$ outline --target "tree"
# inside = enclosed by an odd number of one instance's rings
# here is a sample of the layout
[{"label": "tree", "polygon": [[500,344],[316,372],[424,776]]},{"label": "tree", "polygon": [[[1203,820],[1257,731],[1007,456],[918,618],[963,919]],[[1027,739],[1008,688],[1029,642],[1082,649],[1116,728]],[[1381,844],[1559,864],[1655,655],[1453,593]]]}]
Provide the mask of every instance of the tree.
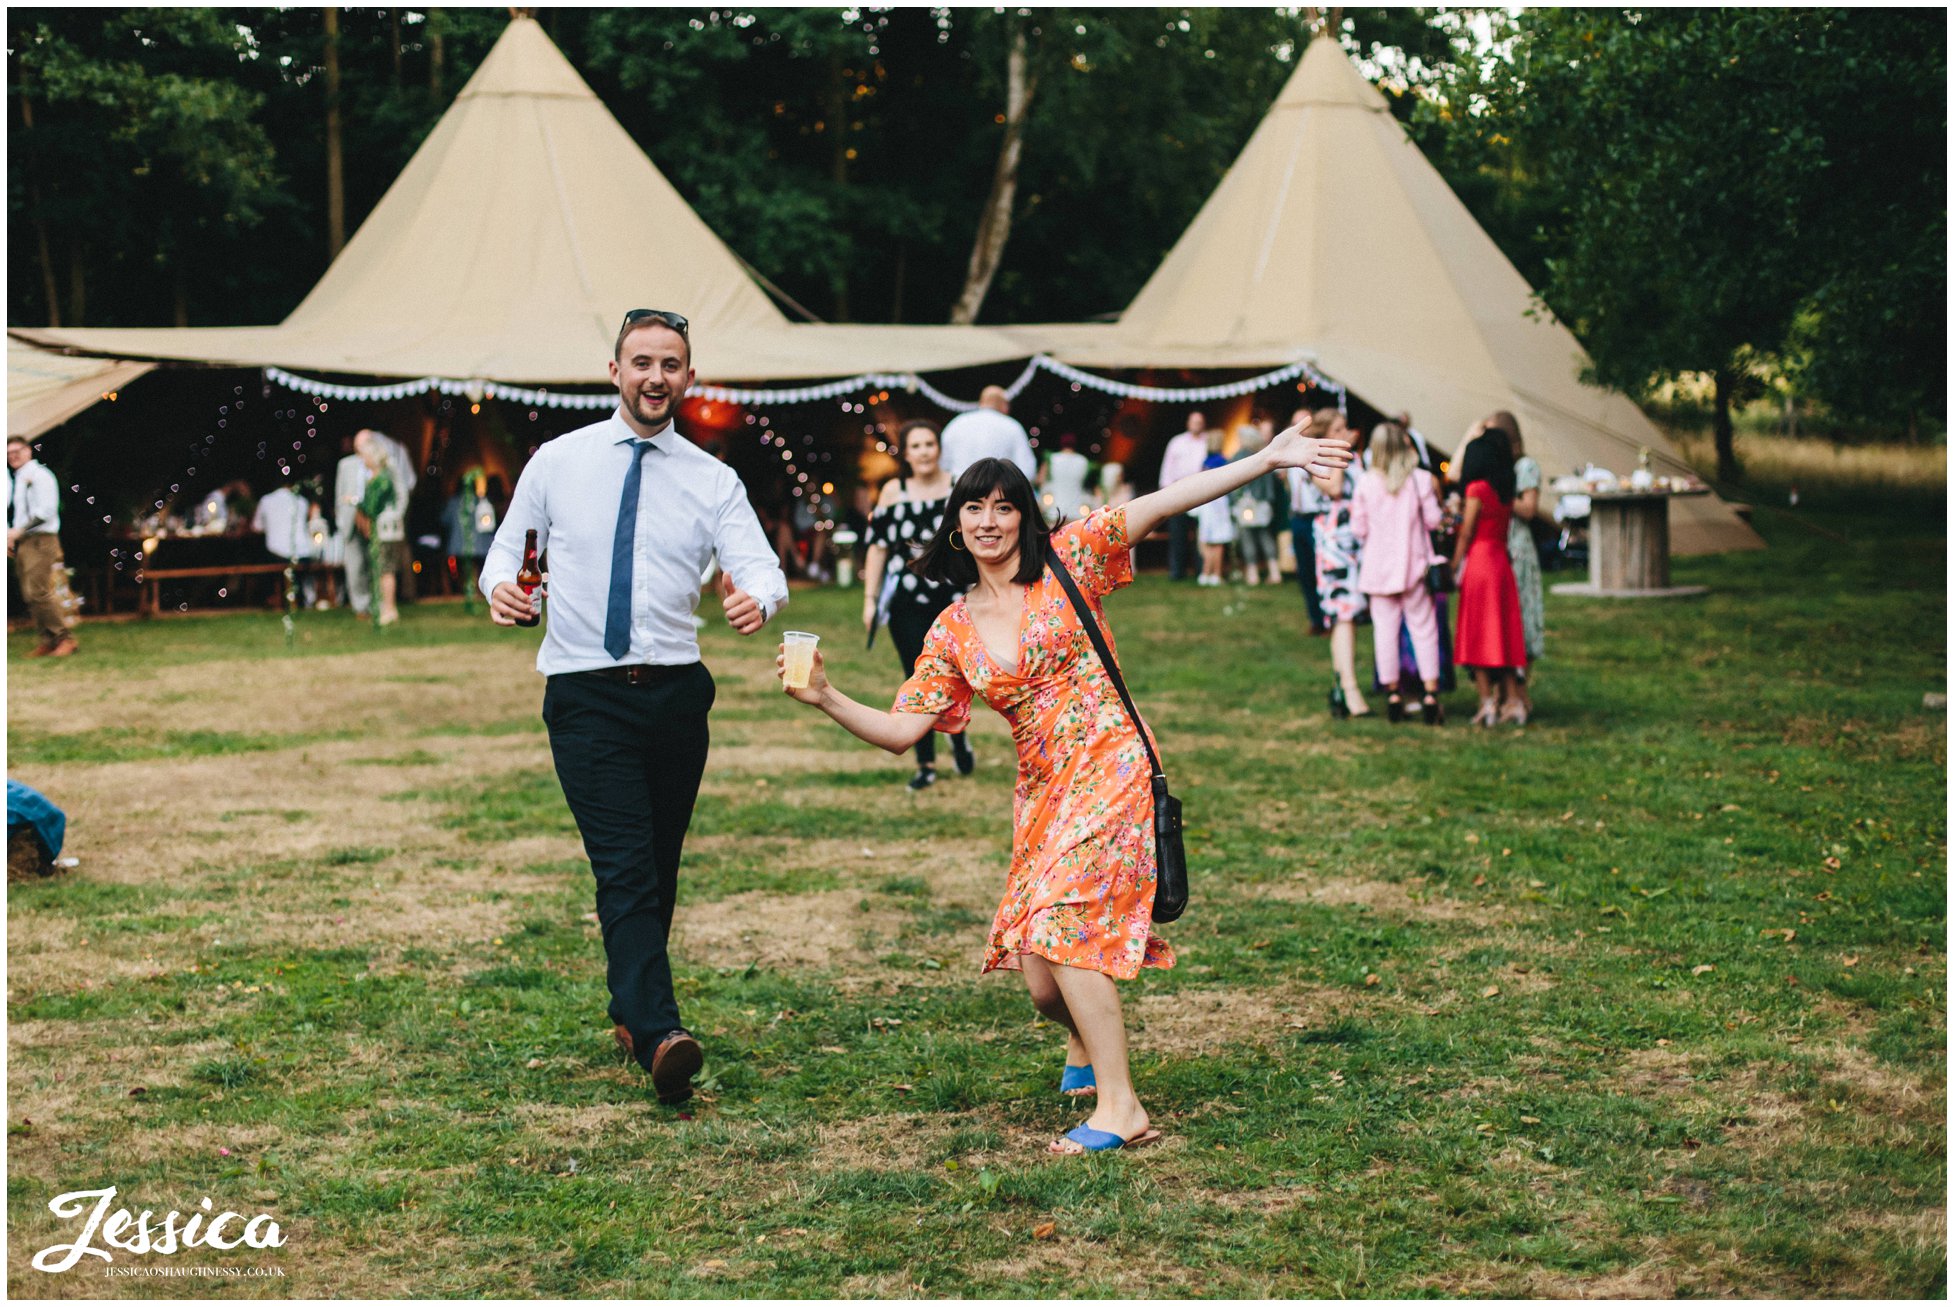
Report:
[{"label": "tree", "polygon": [[[1551,201],[1542,297],[1581,337],[1595,361],[1595,379],[1636,394],[1685,373],[1707,373],[1715,389],[1714,427],[1720,479],[1738,480],[1731,411],[1754,390],[1758,364],[1781,357],[1794,340],[1794,327],[1816,302],[1836,307],[1835,327],[1853,320],[1851,288],[1865,283],[1866,251],[1849,248],[1851,172],[1886,140],[1886,125],[1866,120],[1868,103],[1854,85],[1890,73],[1899,52],[1871,34],[1863,11],[1767,10],[1540,11],[1520,16],[1515,61],[1487,84],[1487,126],[1512,137]],[[1933,170],[1910,141],[1900,172],[1913,180],[1887,199],[1913,218],[1944,203],[1944,187],[1918,194],[1917,178]],[[1896,238],[1872,258],[1876,266],[1906,244]],[[1919,275],[1918,250],[1900,262]],[[1875,281],[1888,293],[1900,290],[1891,276]]]},{"label": "tree", "polygon": [[[9,42],[15,70],[12,85],[23,127],[15,156],[31,183],[24,194],[10,189],[10,209],[37,234],[32,256],[40,266],[30,283],[42,289],[48,320],[77,326],[94,319],[113,321],[126,310],[127,286],[147,294],[148,314],[188,323],[194,288],[216,272],[213,256],[259,223],[281,202],[272,143],[255,120],[263,99],[230,76],[247,48],[242,33],[215,10],[145,10],[105,17],[97,11],[50,11],[38,17],[17,13]],[[113,278],[119,293],[107,316],[91,313],[89,286]],[[55,302],[58,261],[66,263],[66,305]]]}]

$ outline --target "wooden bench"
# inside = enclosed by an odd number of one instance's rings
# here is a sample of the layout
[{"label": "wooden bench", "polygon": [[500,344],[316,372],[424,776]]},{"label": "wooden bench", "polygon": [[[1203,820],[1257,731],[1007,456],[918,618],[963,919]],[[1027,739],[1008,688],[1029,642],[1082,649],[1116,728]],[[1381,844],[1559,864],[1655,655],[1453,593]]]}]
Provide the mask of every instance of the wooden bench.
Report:
[{"label": "wooden bench", "polygon": [[[142,577],[143,596],[138,611],[144,617],[160,614],[161,610],[160,594],[161,584],[166,580],[271,575],[282,575],[286,568],[285,564],[269,562],[155,569],[145,567]],[[324,596],[330,603],[337,600],[336,578],[337,568],[318,562],[302,562],[297,565],[297,573],[324,577]]]}]

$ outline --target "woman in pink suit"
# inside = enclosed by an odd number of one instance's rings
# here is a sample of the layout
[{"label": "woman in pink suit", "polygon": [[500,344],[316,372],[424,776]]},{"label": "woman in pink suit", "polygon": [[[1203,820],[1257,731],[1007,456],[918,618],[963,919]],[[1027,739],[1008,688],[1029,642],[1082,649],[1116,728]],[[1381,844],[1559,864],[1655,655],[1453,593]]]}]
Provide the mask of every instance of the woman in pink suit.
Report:
[{"label": "woman in pink suit", "polygon": [[1464,504],[1454,571],[1459,580],[1459,611],[1455,652],[1456,663],[1470,669],[1482,702],[1473,723],[1489,728],[1502,719],[1525,725],[1527,711],[1521,706],[1500,715],[1500,697],[1520,705],[1519,675],[1527,666],[1523,618],[1517,584],[1506,542],[1515,492],[1514,462],[1506,432],[1493,426],[1468,444],[1462,456],[1461,482],[1464,487]]},{"label": "woman in pink suit", "polygon": [[1399,645],[1400,625],[1409,627],[1418,674],[1424,685],[1422,715],[1426,725],[1442,724],[1443,712],[1437,697],[1440,676],[1437,613],[1427,580],[1433,557],[1429,535],[1442,522],[1434,476],[1420,467],[1417,448],[1404,427],[1387,421],[1374,428],[1371,441],[1372,465],[1358,483],[1351,506],[1351,530],[1362,545],[1359,587],[1368,597],[1373,626],[1376,670],[1379,683],[1391,687],[1386,712],[1392,723],[1404,719],[1403,701],[1397,688],[1401,669]]}]

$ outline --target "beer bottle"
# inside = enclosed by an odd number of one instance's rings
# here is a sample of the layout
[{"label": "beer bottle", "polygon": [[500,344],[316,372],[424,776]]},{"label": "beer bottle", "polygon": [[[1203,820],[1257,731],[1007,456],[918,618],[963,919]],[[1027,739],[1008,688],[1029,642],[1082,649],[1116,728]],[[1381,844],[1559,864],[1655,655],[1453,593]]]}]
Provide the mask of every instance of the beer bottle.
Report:
[{"label": "beer bottle", "polygon": [[[542,575],[538,564],[537,531],[529,528],[526,532],[522,563],[515,578],[526,599],[531,598],[542,582]],[[540,616],[532,613],[517,619],[517,624],[526,627],[537,626]]]}]

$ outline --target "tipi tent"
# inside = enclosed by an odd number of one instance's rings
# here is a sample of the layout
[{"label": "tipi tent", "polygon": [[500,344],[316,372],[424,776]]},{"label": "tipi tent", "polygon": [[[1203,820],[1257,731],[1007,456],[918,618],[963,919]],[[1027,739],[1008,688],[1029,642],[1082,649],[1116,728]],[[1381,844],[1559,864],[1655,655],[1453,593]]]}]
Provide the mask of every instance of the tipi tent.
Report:
[{"label": "tipi tent", "polygon": [[[1551,478],[1589,461],[1627,472],[1643,447],[1678,468],[1684,466],[1663,434],[1625,397],[1579,383],[1587,356],[1569,331],[1537,307],[1532,290],[1392,117],[1382,95],[1363,78],[1333,38],[1318,37],[1209,201],[1117,323],[1012,330],[1021,341],[1081,367],[1260,367],[1306,359],[1381,409],[1409,412],[1422,430],[1448,445],[1489,410],[1511,409],[1521,421],[1528,449]],[[1759,547],[1763,542],[1728,505],[1713,497],[1672,503],[1672,547],[1681,554]]]},{"label": "tipi tent", "polygon": [[8,344],[7,388],[8,436],[36,437],[111,395],[152,370],[154,364],[70,357],[9,339]]},{"label": "tipi tent", "polygon": [[10,329],[13,335],[42,345],[125,359],[168,360],[405,378],[428,376],[535,384],[603,384],[617,326],[630,307],[671,308],[692,318],[696,367],[711,382],[951,369],[1022,356],[1014,341],[981,328],[791,325],[766,297],[733,254],[688,206],[532,19],[518,17],[508,28],[427,139],[319,282],[284,322],[275,327],[160,329]]}]

